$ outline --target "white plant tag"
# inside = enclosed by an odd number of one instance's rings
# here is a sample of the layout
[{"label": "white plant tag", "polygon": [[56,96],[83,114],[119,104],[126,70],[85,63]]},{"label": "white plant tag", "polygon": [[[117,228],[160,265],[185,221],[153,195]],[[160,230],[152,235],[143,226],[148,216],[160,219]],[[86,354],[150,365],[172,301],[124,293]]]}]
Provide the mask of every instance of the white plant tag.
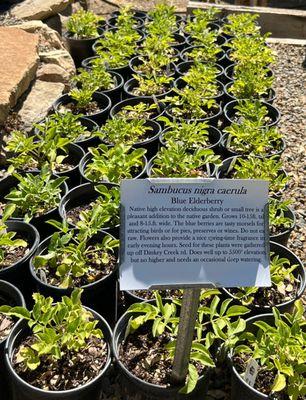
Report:
[{"label": "white plant tag", "polygon": [[250,359],[247,365],[246,372],[245,370],[244,378],[245,382],[251,386],[251,387],[255,387],[254,386],[259,369],[259,365],[255,359]]}]

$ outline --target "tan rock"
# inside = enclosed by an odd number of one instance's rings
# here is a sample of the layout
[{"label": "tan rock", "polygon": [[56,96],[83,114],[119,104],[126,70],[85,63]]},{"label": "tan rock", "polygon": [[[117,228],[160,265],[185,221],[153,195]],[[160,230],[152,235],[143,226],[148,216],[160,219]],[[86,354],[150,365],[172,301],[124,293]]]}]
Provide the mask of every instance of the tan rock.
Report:
[{"label": "tan rock", "polygon": [[47,63],[42,63],[39,68],[36,75],[36,78],[42,81],[51,82],[59,82],[64,84],[68,89],[68,85],[70,78],[69,73],[64,69],[58,65],[50,63],[46,64]]},{"label": "tan rock", "polygon": [[19,97],[27,90],[32,80],[35,76],[39,60],[37,49],[39,39],[38,35],[27,33],[22,30],[14,28],[0,27],[0,35],[1,39],[0,44],[0,63],[1,67],[0,82],[0,122],[5,120],[8,114],[10,108],[15,106]]},{"label": "tan rock", "polygon": [[53,51],[42,52],[39,54],[42,62],[55,64],[60,66],[61,67],[66,70],[70,77],[71,76],[75,74],[75,66],[73,61],[68,51],[64,50],[55,50]]},{"label": "tan rock", "polygon": [[61,96],[65,88],[64,84],[56,82],[48,82],[37,80],[33,86],[29,94],[24,102],[22,107],[19,113],[20,118],[24,123],[26,127],[30,127],[34,123],[39,121],[45,117],[51,108],[53,103],[57,98]]},{"label": "tan rock", "polygon": [[73,1],[71,0],[26,0],[21,3],[15,6],[11,11],[11,15],[16,18],[21,19],[30,20],[41,19],[45,19],[62,11]]}]

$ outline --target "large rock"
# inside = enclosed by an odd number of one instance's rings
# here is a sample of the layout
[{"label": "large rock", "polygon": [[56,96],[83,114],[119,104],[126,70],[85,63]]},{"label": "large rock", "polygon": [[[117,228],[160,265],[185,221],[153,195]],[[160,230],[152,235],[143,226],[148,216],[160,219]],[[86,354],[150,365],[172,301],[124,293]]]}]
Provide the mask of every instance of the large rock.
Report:
[{"label": "large rock", "polygon": [[76,73],[75,72],[75,67],[70,55],[66,50],[56,50],[52,51],[42,52],[40,54],[40,58],[42,62],[55,64],[61,67],[71,76]]},{"label": "large rock", "polygon": [[26,128],[30,128],[34,122],[38,122],[43,119],[51,108],[53,103],[57,98],[61,96],[65,88],[64,84],[56,82],[57,83],[37,80],[33,86],[28,96],[24,102],[20,111],[19,110],[19,115]]},{"label": "large rock", "polygon": [[3,122],[7,116],[11,107],[15,106],[19,97],[27,90],[31,82],[35,76],[39,60],[38,51],[37,53],[39,36],[37,35],[28,33],[16,28],[6,27],[0,27],[0,63],[1,67],[0,82],[0,122]]},{"label": "large rock", "polygon": [[36,75],[37,79],[48,82],[59,82],[65,84],[65,85],[68,90],[69,86],[69,83],[70,77],[67,71],[58,65],[50,63],[42,63],[39,68]]},{"label": "large rock", "polygon": [[73,0],[24,0],[23,2],[15,6],[11,11],[11,15],[16,18],[20,19],[31,20],[39,20],[39,19],[43,20],[58,13],[63,11]]}]

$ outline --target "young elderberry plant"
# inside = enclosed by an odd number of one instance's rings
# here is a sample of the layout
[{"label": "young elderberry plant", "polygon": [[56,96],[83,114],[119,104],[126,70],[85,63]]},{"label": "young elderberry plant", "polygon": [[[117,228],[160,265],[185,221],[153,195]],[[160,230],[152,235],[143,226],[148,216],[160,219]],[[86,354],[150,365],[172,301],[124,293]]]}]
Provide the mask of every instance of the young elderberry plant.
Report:
[{"label": "young elderberry plant", "polygon": [[[291,295],[294,289],[294,286],[298,284],[299,280],[294,276],[293,271],[299,266],[296,264],[292,265],[288,259],[274,254],[272,251],[270,254],[271,259],[270,262],[270,274],[272,283],[272,287],[274,288],[283,296],[281,302],[290,301],[292,297]],[[239,300],[242,304],[246,306],[250,305],[254,303],[254,296],[260,292],[262,296],[266,297],[266,304],[271,306],[275,305],[269,295],[270,288],[244,287],[239,289],[234,293],[234,297]]]},{"label": "young elderberry plant", "polygon": [[255,71],[253,67],[241,69],[238,74],[234,70],[234,76],[235,78],[232,84],[228,87],[228,92],[238,99],[251,99],[255,98],[260,99],[269,96],[269,91],[272,87],[274,79],[274,76],[268,76],[265,69],[256,70]]},{"label": "young elderberry plant", "polygon": [[112,147],[102,144],[94,148],[89,148],[89,151],[92,155],[92,160],[86,165],[84,173],[87,178],[94,182],[108,181],[114,183],[120,183],[122,179],[131,179],[141,173],[145,166],[144,156],[147,150],[142,148],[134,149],[129,146],[120,143]]},{"label": "young elderberry plant", "polygon": [[96,134],[103,142],[110,144],[122,144],[131,145],[147,139],[150,137],[150,132],[152,131],[152,127],[146,125],[146,120],[142,119],[127,119],[124,117],[120,117],[119,118],[117,114],[116,117],[107,121],[100,129]]},{"label": "young elderberry plant", "polygon": [[217,75],[219,71],[214,65],[208,64],[204,64],[195,62],[188,71],[181,79],[190,87],[194,89],[202,90],[204,97],[215,97],[218,93],[218,86],[216,80]]},{"label": "young elderberry plant", "polygon": [[281,232],[293,228],[294,220],[290,218],[285,216],[285,212],[289,210],[289,206],[292,202],[289,200],[281,201],[271,198],[269,200],[269,219],[270,235],[275,235]]},{"label": "young elderberry plant", "polygon": [[53,178],[47,167],[43,167],[40,173],[36,174],[28,173],[23,176],[17,173],[12,174],[19,181],[16,187],[11,190],[4,198],[6,202],[5,211],[9,207],[13,212],[11,215],[16,218],[23,218],[25,222],[30,222],[32,218],[45,214],[58,206],[60,202],[62,189],[61,186],[67,178],[65,177]]},{"label": "young elderberry plant", "polygon": [[242,65],[244,67],[254,68],[255,71],[265,68],[271,64],[275,63],[275,54],[271,48],[266,45],[266,40],[270,34],[261,35],[238,37],[233,39],[227,44],[231,50],[229,54],[230,59],[238,65]]},{"label": "young elderberry plant", "polygon": [[202,92],[200,88],[196,90],[191,88],[187,86],[182,89],[173,89],[177,96],[168,97],[164,100],[171,106],[169,111],[175,118],[180,119],[187,120],[204,119],[208,117],[210,113],[212,113],[216,110],[218,106],[216,100],[213,98],[208,97],[208,98],[202,96]]},{"label": "young elderberry plant", "polygon": [[242,13],[240,14],[231,14],[227,16],[227,23],[222,27],[223,32],[228,35],[236,37],[245,36],[252,36],[260,34],[260,27],[257,21],[259,17],[259,14]]},{"label": "young elderberry plant", "polygon": [[282,167],[282,163],[277,156],[273,156],[269,158],[262,158],[251,156],[246,159],[238,158],[234,166],[233,178],[240,179],[261,179],[269,181],[269,190],[270,196],[278,193],[285,188],[286,185],[290,178],[283,172]]},{"label": "young elderberry plant", "polygon": [[128,105],[124,107],[117,113],[117,117],[122,118],[129,120],[146,120],[150,119],[158,113],[159,114],[161,113],[161,109],[159,104],[157,103],[153,103],[151,104],[143,102],[141,102],[135,105]]},{"label": "young elderberry plant", "polygon": [[0,270],[8,266],[5,260],[8,253],[15,249],[19,247],[23,247],[24,248],[28,246],[28,244],[26,241],[19,238],[15,238],[17,233],[13,231],[8,231],[7,221],[14,212],[14,208],[15,207],[11,206],[6,208],[0,220]]},{"label": "young elderberry plant", "polygon": [[90,11],[85,11],[81,9],[69,17],[66,27],[69,33],[73,36],[78,39],[83,39],[94,38],[100,36],[97,29],[100,22],[104,20],[103,18],[96,15]]},{"label": "young elderberry plant", "polygon": [[[151,334],[153,338],[158,338],[163,335],[168,335],[169,339],[161,350],[162,356],[164,361],[173,360],[175,351],[179,320],[176,304],[168,302],[164,304],[158,292],[155,291],[156,305],[148,303],[136,303],[129,307],[128,312],[133,314],[130,319],[125,334],[125,340],[145,324],[151,326]],[[197,383],[199,376],[195,364],[199,363],[203,369],[215,366],[213,359],[206,342],[202,341],[194,340],[192,344],[188,368],[188,374],[185,385],[179,392],[187,394],[193,391]]]},{"label": "young elderberry plant", "polygon": [[236,121],[240,124],[247,120],[253,123],[254,127],[261,127],[265,126],[271,122],[271,119],[268,114],[269,114],[268,108],[258,99],[253,99],[247,100],[238,100],[238,104],[233,108],[236,110],[235,117]]},{"label": "young elderberry plant", "polygon": [[74,224],[79,230],[83,231],[90,227],[93,235],[98,232],[102,229],[109,226],[114,227],[120,223],[120,193],[118,187],[113,187],[109,189],[104,185],[100,184],[95,187],[95,189],[99,194],[98,198],[90,204],[90,208],[85,210],[81,211],[78,216],[75,220],[70,217],[67,218],[67,222]]},{"label": "young elderberry plant", "polygon": [[134,18],[134,13],[132,10],[130,5],[125,6],[120,8],[120,12],[116,19],[115,26],[120,30],[128,32],[132,32],[135,29],[137,29],[137,25]]},{"label": "young elderberry plant", "polygon": [[87,89],[92,92],[99,91],[103,91],[112,89],[115,85],[114,79],[110,73],[106,69],[105,65],[100,65],[102,66],[97,67],[93,65],[90,71],[82,68],[78,70],[79,73],[72,78],[72,82],[78,85],[82,89]]},{"label": "young elderberry plant", "polygon": [[94,319],[93,314],[89,311],[83,308],[80,298],[82,291],[81,289],[75,289],[72,293],[70,298],[66,296],[63,297],[61,302],[54,303],[53,297],[45,297],[38,293],[33,293],[34,305],[33,310],[30,311],[23,307],[12,307],[4,305],[0,307],[0,312],[6,315],[12,316],[29,321],[28,325],[32,333],[33,339],[30,343],[21,344],[18,348],[16,354],[16,363],[21,365],[22,369],[29,372],[34,371],[39,367],[43,359],[49,360],[50,364],[64,360],[68,355],[72,353],[76,355],[88,346],[88,339],[94,337],[100,339],[104,338],[101,330],[97,328],[98,321]]},{"label": "young elderberry plant", "polygon": [[175,121],[171,121],[165,117],[159,117],[158,120],[163,122],[167,128],[163,135],[163,140],[166,144],[173,141],[179,144],[184,146],[188,150],[196,150],[200,148],[206,148],[209,144],[209,133],[208,129],[209,125],[205,122],[187,122],[183,121],[179,122]]},{"label": "young elderberry plant", "polygon": [[170,90],[171,85],[174,79],[172,76],[161,75],[146,77],[139,75],[133,75],[137,82],[137,86],[132,90],[136,95],[145,96],[149,96],[160,95]]},{"label": "young elderberry plant", "polygon": [[69,94],[71,98],[75,101],[77,109],[80,110],[86,110],[86,109],[90,104],[93,100],[93,95],[94,91],[92,87],[91,88],[87,87],[85,87],[78,89],[79,88],[74,88],[70,90]]},{"label": "young elderberry plant", "polygon": [[276,127],[258,127],[258,124],[248,120],[243,120],[242,123],[233,123],[223,131],[229,134],[226,140],[226,146],[231,149],[234,149],[239,154],[256,155],[254,156],[272,155],[281,150],[282,140],[282,135]]},{"label": "young elderberry plant", "polygon": [[198,149],[191,153],[186,151],[186,147],[179,143],[173,142],[168,142],[168,147],[162,147],[154,159],[151,174],[152,177],[203,177],[211,176],[213,172],[214,167],[220,165],[220,157],[214,154],[213,150],[207,149]]},{"label": "young elderberry plant", "polygon": [[210,34],[205,36],[201,37],[201,43],[199,46],[193,47],[184,52],[184,58],[188,61],[198,61],[196,62],[215,64],[217,61],[218,54],[222,51],[221,47],[217,45],[215,33],[211,32]]},{"label": "young elderberry plant", "polygon": [[235,366],[235,359],[241,366],[241,360],[244,365],[238,372],[241,373],[245,372],[247,361],[250,359],[255,359],[259,365],[259,371],[255,385],[255,389],[262,391],[262,384],[257,379],[262,375],[270,377],[264,384],[264,394],[272,398],[287,398],[290,400],[300,400],[306,397],[305,375],[306,367],[305,325],[304,308],[301,300],[295,301],[295,308],[293,314],[286,313],[282,316],[277,308],[273,308],[274,322],[270,324],[264,320],[256,321],[252,324],[257,329],[257,333],[249,332],[242,333],[236,346],[233,352],[233,360]]},{"label": "young elderberry plant", "polygon": [[47,283],[64,289],[69,288],[82,286],[93,283],[109,274],[111,265],[114,268],[116,264],[115,250],[119,245],[119,241],[111,236],[106,234],[102,239],[93,239],[90,235],[91,231],[91,227],[87,227],[86,230],[78,231],[69,229],[67,225],[62,225],[55,221],[48,221],[61,230],[53,234],[46,250],[43,254],[34,257],[33,262],[34,267],[38,276],[45,278]]},{"label": "young elderberry plant", "polygon": [[101,65],[105,66],[108,68],[118,68],[126,66],[131,58],[134,56],[136,49],[137,45],[136,41],[140,39],[140,35],[136,31],[129,33],[123,32],[119,30],[115,32],[110,31],[105,32],[104,37],[98,40],[96,50],[97,54],[99,57],[93,60],[92,65],[98,66]]},{"label": "young elderberry plant", "polygon": [[191,16],[187,17],[187,22],[185,28],[185,32],[192,36],[196,34],[204,32],[209,29],[209,24],[217,19],[221,11],[222,10],[215,8],[217,7],[210,7],[209,9],[205,10],[198,9],[194,10]]},{"label": "young elderberry plant", "polygon": [[161,37],[168,35],[172,33],[177,30],[176,18],[175,13],[175,7],[171,5],[168,5],[166,1],[162,1],[164,2],[158,4],[154,9],[148,12],[148,15],[151,20],[147,25],[147,28],[149,35],[155,35]]},{"label": "young elderberry plant", "polygon": [[91,133],[81,124],[80,119],[81,115],[76,116],[69,112],[57,113],[47,117],[42,123],[33,124],[37,131],[35,135],[31,135],[24,131],[13,131],[6,142],[5,150],[14,154],[8,160],[11,166],[8,170],[12,171],[15,169],[26,170],[41,169],[46,164],[51,172],[57,172],[65,171],[68,168],[65,162],[68,150],[67,146],[81,138],[87,138]]}]

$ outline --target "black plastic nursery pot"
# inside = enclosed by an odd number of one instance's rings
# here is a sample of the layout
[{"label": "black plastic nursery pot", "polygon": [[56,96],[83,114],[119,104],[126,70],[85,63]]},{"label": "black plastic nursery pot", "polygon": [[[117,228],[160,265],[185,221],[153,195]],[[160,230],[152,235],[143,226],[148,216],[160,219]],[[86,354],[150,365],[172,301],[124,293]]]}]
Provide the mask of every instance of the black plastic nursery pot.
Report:
[{"label": "black plastic nursery pot", "polygon": [[[30,222],[38,231],[41,239],[45,238],[54,232],[55,228],[47,223],[48,220],[53,219],[58,219],[59,217],[58,206],[42,215],[33,218]],[[19,181],[15,177],[11,176],[4,181],[0,183],[0,201],[5,201],[4,197],[15,187],[16,187]],[[61,197],[63,197],[68,191],[67,183],[63,182],[60,187],[61,191]],[[19,222],[23,221],[23,218],[15,218],[11,217],[11,221],[19,221]],[[52,174],[52,178],[56,179],[60,176]],[[34,171],[33,174],[37,174],[39,173]]]},{"label": "black plastic nursery pot", "polygon": [[[214,151],[214,153],[219,154],[221,153],[220,146],[220,144],[222,140],[222,133],[216,127],[212,126],[208,126],[207,130],[208,130],[209,143],[208,144],[205,148],[206,149],[210,149]],[[166,145],[166,141],[164,138],[165,133],[172,129],[170,128],[166,128],[162,133],[160,137],[160,141],[162,145]]]},{"label": "black plastic nursery pot", "polygon": [[99,143],[98,137],[94,137],[94,132],[98,130],[99,129],[99,125],[95,122],[89,118],[85,117],[81,117],[79,120],[84,127],[90,132],[90,136],[85,138],[81,138],[76,141],[75,143],[85,151],[87,151],[88,147],[90,147],[94,146]]},{"label": "black plastic nursery pot", "polygon": [[[276,93],[274,89],[269,89],[267,93],[260,96],[260,100],[262,100],[272,105],[276,97]],[[233,85],[233,81],[229,82],[224,86],[225,98],[225,102],[228,103],[235,100],[240,100],[240,99],[236,97],[229,92],[230,87]]]},{"label": "black plastic nursery pot", "polygon": [[[107,320],[109,324],[113,325],[116,321],[117,301],[118,260],[118,252],[116,252],[117,266],[110,274],[95,282],[82,286],[83,291],[82,296],[82,303],[84,306],[91,307]],[[73,290],[73,288],[64,289],[50,284],[46,282],[44,275],[39,273],[39,270],[36,270],[33,263],[36,256],[46,254],[51,238],[50,236],[40,243],[37,249],[30,260],[30,269],[31,278],[38,291],[45,296],[51,296],[56,301],[60,301],[63,296],[70,296]],[[90,239],[89,244],[100,243],[106,234],[107,233],[100,231]]]},{"label": "black plastic nursery pot", "polygon": [[[208,60],[203,59],[199,59],[195,60],[190,56],[190,52],[194,49],[198,48],[202,48],[205,49],[205,46],[197,45],[192,45],[190,46],[185,48],[180,54],[181,59],[184,61],[190,61],[207,62]],[[223,50],[221,51],[220,51],[216,57],[217,59],[217,64],[221,65],[224,68],[225,65],[224,58],[226,54]]]},{"label": "black plastic nursery pot", "polygon": [[74,166],[70,169],[66,171],[60,172],[56,171],[56,175],[61,176],[59,177],[66,176],[67,178],[66,183],[68,186],[70,188],[80,184],[81,178],[78,167],[81,160],[85,153],[84,151],[79,145],[71,143],[67,146],[68,148],[68,156],[66,160]]},{"label": "black plastic nursery pot", "polygon": [[[177,73],[179,76],[183,76],[184,75],[188,72],[191,67],[195,65],[195,62],[193,61],[186,61],[179,63],[176,67]],[[215,64],[215,66],[218,70],[219,71],[216,76],[217,80],[218,80],[223,83],[224,83],[224,69],[219,64]]]},{"label": "black plastic nursery pot", "polygon": [[[142,72],[138,69],[138,66],[142,65],[143,63],[144,62],[139,59],[139,56],[134,56],[129,62],[129,66],[131,70],[133,75],[134,75],[146,76],[146,74]],[[176,72],[176,67],[174,63],[173,62],[169,62],[168,66],[166,67],[164,71],[166,76],[172,77],[170,76],[175,76]]]},{"label": "black plastic nursery pot", "polygon": [[215,110],[211,115],[204,118],[195,118],[193,119],[181,117],[175,117],[172,112],[171,108],[167,108],[165,111],[165,116],[167,117],[171,120],[177,119],[178,121],[181,120],[188,122],[195,122],[193,121],[202,122],[206,122],[210,125],[215,127],[218,128],[219,122],[221,119],[222,113],[223,113],[222,109],[220,105],[217,105],[217,106]]},{"label": "black plastic nursery pot", "polygon": [[[145,11],[133,10],[132,11],[134,16],[138,18],[145,19],[147,18],[147,13]],[[111,17],[118,17],[120,15],[120,11],[115,11],[111,13]]]},{"label": "black plastic nursery pot", "polygon": [[14,327],[9,336],[6,342],[5,351],[5,361],[8,371],[13,393],[13,399],[18,400],[99,400],[100,396],[103,391],[103,379],[109,369],[111,361],[111,347],[112,333],[110,327],[103,317],[93,310],[89,308],[87,308],[99,322],[96,328],[100,328],[103,332],[104,338],[107,343],[107,349],[108,353],[106,362],[103,368],[95,378],[89,382],[77,388],[64,391],[47,391],[33,386],[21,378],[15,371],[12,365],[12,360],[15,350],[19,345],[30,333],[26,320],[19,321]]},{"label": "black plastic nursery pot", "polygon": [[[92,161],[92,154],[88,152],[85,155],[82,159],[79,166],[80,173],[84,182],[93,182],[92,180],[87,177],[86,178],[85,171],[88,163]],[[143,167],[142,169],[137,171],[138,172],[134,175],[132,179],[142,179],[146,177],[146,173],[147,159],[144,155],[143,157]],[[102,180],[101,181],[97,181],[94,183],[101,183],[104,181]],[[131,151],[135,150],[136,149],[132,148]]]},{"label": "black plastic nursery pot", "polygon": [[171,47],[172,47],[179,51],[179,52],[183,51],[186,46],[188,46],[187,41],[186,43],[186,39],[183,34],[178,33],[174,33],[173,36],[173,43],[171,43]]},{"label": "black plastic nursery pot", "polygon": [[[216,84],[217,88],[218,86],[218,94],[212,98],[216,100],[216,102],[220,104],[223,101],[224,97],[224,88],[223,84],[219,81],[217,79]],[[183,89],[188,84],[184,81],[183,77],[179,77],[179,78],[175,80],[174,85],[175,88],[179,89]]]},{"label": "black plastic nursery pot", "polygon": [[206,371],[205,375],[201,376],[194,391],[189,394],[180,394],[179,391],[182,386],[171,387],[167,388],[146,382],[140,379],[134,375],[128,370],[120,359],[119,352],[120,346],[124,339],[126,328],[129,320],[133,313],[125,313],[118,321],[114,329],[112,344],[113,353],[117,365],[120,378],[118,381],[124,393],[124,400],[131,400],[182,400],[186,399],[191,400],[203,400],[208,389],[210,370]]},{"label": "black plastic nursery pot", "polygon": [[92,47],[95,42],[100,36],[94,37],[95,38],[83,39],[77,39],[73,38],[69,33],[65,35],[64,36],[64,37],[68,47],[68,49],[76,65],[76,67],[80,67],[83,60],[94,55]]},{"label": "black plastic nursery pot", "polygon": [[[297,265],[297,268],[293,271],[293,275],[299,280],[299,287],[295,298],[291,300],[275,305],[276,308],[282,313],[291,313],[294,307],[294,302],[300,298],[303,294],[305,290],[306,286],[306,275],[305,270],[303,264],[299,258],[290,250],[286,247],[278,243],[270,242],[270,251],[281,258],[285,258],[289,260],[291,265]],[[272,306],[266,306],[262,307],[253,303],[247,306],[251,310],[249,315],[251,316],[270,313],[272,312]],[[235,299],[234,295],[224,288],[225,289],[221,289],[227,296],[233,299],[233,304],[242,304],[236,299]]]},{"label": "black plastic nursery pot", "polygon": [[[229,138],[229,134],[225,133],[222,138],[221,143],[221,149],[223,157],[226,158],[237,156],[248,156],[248,154],[244,153],[240,153],[236,151],[232,148],[228,142]],[[281,157],[281,156],[284,151],[286,147],[286,143],[285,143],[284,139],[280,138],[277,142],[274,143],[275,147],[275,149],[273,152],[265,154],[254,154],[255,157],[264,158],[269,158],[273,156]],[[234,139],[232,139],[233,141],[234,143]]]},{"label": "black plastic nursery pot", "polygon": [[296,219],[294,211],[289,207],[288,208],[284,213],[284,217],[289,218],[292,220],[292,224],[290,228],[285,229],[276,234],[270,235],[270,240],[274,242],[278,243],[286,247],[291,234],[295,227],[296,223]]},{"label": "black plastic nursery pot", "polygon": [[[235,367],[231,361],[232,366],[231,369],[231,400],[269,400],[270,397],[260,392],[246,383],[242,377],[237,371]],[[273,314],[262,314],[260,315],[254,316],[246,320],[246,332],[250,332],[256,334],[259,328],[252,324],[257,321],[264,321],[270,325],[275,326],[274,322],[274,318]]]},{"label": "black plastic nursery pot", "polygon": [[[226,104],[224,108],[224,126],[227,126],[234,122],[236,122],[235,119],[236,112],[235,108],[238,104],[238,103],[237,99]],[[267,127],[270,127],[275,126],[279,123],[281,115],[277,108],[273,107],[272,105],[266,102],[262,101],[261,100],[261,104],[265,106],[267,108],[268,114],[269,119],[270,117],[270,122],[264,125]]]},{"label": "black plastic nursery pot", "polygon": [[[100,109],[95,113],[84,115],[99,124],[103,123],[107,120],[111,106],[111,101],[108,96],[104,94],[99,92],[95,92],[92,97],[93,101],[97,103]],[[65,108],[66,105],[71,103],[74,104],[76,103],[69,94],[65,94],[62,96],[53,103],[53,108],[57,111],[61,109],[61,107]],[[82,110],[79,111],[82,113]]]},{"label": "black plastic nursery pot", "polygon": [[113,104],[115,104],[121,101],[122,97],[122,93],[123,89],[124,81],[123,77],[118,73],[113,71],[109,71],[113,78],[115,82],[115,84],[114,88],[106,90],[100,91],[99,92],[103,94],[108,96]]},{"label": "black plastic nursery pot", "polygon": [[[29,261],[31,257],[36,250],[38,246],[40,241],[40,237],[39,233],[36,228],[32,225],[22,221],[12,220],[8,220],[6,223],[8,232],[15,232],[16,234],[15,238],[20,238],[26,241],[28,245],[28,251],[23,257],[13,264],[5,268],[0,269],[0,279],[10,283],[14,285],[19,289],[23,291],[27,298],[31,298],[32,291],[31,278],[29,270]],[[0,297],[1,295],[1,284],[0,286]]]},{"label": "black plastic nursery pot", "polygon": [[[128,63],[127,64],[116,68],[117,67],[106,67],[107,71],[112,72],[114,72],[120,75],[124,80],[125,81],[131,78],[131,70]],[[100,57],[98,56],[94,56],[83,60],[82,63],[82,67],[88,70],[92,69],[92,61]],[[93,47],[94,53],[96,53],[96,45],[95,43]]]},{"label": "black plastic nursery pot", "polygon": [[[96,200],[100,195],[95,189],[96,184],[90,183],[85,183],[74,188],[69,191],[62,199],[59,206],[59,212],[60,216],[63,220],[67,220],[67,212],[72,209],[76,207],[88,204]],[[101,231],[104,231],[117,237],[119,236],[119,225],[114,226],[106,226],[101,228]],[[120,187],[117,185],[112,183],[106,182],[100,182],[109,189],[113,187]],[[69,223],[70,226],[74,228],[77,226]]]},{"label": "black plastic nursery pot", "polygon": [[[135,78],[131,78],[125,83],[124,87],[124,91],[127,97],[139,97],[139,94],[134,93],[133,91],[136,87],[137,88],[138,83],[136,79]],[[171,96],[173,91],[172,86],[168,87],[170,88],[164,89],[166,90],[162,93],[153,95],[147,97],[154,97],[158,100],[161,100],[168,96]]]},{"label": "black plastic nursery pot", "polygon": [[[233,73],[234,75],[234,70],[236,63],[233,63],[226,67],[225,71],[225,75],[227,82],[233,81],[234,79]],[[268,69],[267,72],[266,76],[269,77],[270,77],[274,76],[274,72],[270,69]]]},{"label": "black plastic nursery pot", "polygon": [[[143,19],[138,17],[135,15],[133,16],[134,24],[133,28],[139,30],[137,29],[141,29],[144,27],[144,23]],[[118,15],[115,15],[108,19],[107,23],[110,28],[117,28],[117,23]]]},{"label": "black plastic nursery pot", "polygon": [[[17,306],[25,307],[25,301],[23,296],[19,289],[10,283],[4,280],[0,280],[0,306],[4,305]],[[9,386],[7,374],[4,361],[4,351],[7,337],[0,341],[0,387],[1,399],[5,400],[9,400],[12,398],[9,390]]]},{"label": "black plastic nursery pot", "polygon": [[164,104],[160,102],[156,103],[155,99],[153,97],[147,96],[139,96],[137,97],[133,97],[126,99],[115,105],[114,105],[110,111],[110,118],[114,118],[116,114],[118,114],[124,107],[129,106],[135,106],[139,104],[140,103],[144,103],[148,105],[157,104],[158,108],[157,108],[156,112],[153,113],[150,118],[151,120],[155,120],[156,119],[163,114],[165,109],[165,105]]}]

